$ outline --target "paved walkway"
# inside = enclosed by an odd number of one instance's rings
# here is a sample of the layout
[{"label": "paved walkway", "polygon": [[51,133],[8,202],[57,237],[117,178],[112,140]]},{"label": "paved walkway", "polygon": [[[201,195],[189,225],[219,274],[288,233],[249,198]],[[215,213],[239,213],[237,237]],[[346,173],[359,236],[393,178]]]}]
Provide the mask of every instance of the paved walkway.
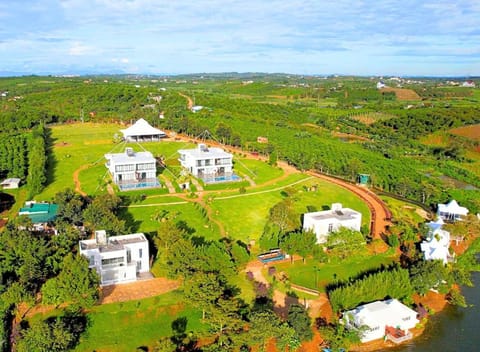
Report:
[{"label": "paved walkway", "polygon": [[176,191],[173,185],[169,179],[163,175],[159,175],[159,177],[165,184],[170,194],[175,193],[176,193]]}]

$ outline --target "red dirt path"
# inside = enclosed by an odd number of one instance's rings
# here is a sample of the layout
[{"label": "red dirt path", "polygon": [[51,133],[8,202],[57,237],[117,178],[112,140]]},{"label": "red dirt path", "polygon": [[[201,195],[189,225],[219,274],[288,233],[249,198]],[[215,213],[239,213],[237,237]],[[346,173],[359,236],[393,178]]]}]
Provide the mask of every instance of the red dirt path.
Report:
[{"label": "red dirt path", "polygon": [[386,228],[391,225],[391,213],[382,200],[374,193],[367,188],[358,186],[339,179],[321,174],[310,170],[308,173],[316,177],[338,185],[350,191],[360,197],[368,206],[371,213],[371,233],[373,238],[382,238],[381,235],[386,232]]}]

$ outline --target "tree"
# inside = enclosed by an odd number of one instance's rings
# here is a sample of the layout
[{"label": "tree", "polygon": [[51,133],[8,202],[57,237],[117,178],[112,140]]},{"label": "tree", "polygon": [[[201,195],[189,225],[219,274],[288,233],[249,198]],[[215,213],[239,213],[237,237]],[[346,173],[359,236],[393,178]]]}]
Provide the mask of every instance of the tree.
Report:
[{"label": "tree", "polygon": [[354,254],[357,254],[363,252],[365,248],[365,240],[361,232],[346,228],[343,227],[329,234],[326,244],[329,249],[333,254],[337,255],[342,259]]},{"label": "tree", "polygon": [[313,335],[311,327],[311,321],[309,316],[307,312],[304,307],[298,304],[294,304],[289,307],[287,322],[295,331],[301,342],[302,341],[308,341],[312,339]]},{"label": "tree", "polygon": [[57,318],[53,322],[45,321],[35,321],[30,328],[23,330],[21,334],[22,336],[17,345],[17,352],[29,352],[33,351],[44,352],[61,352],[70,350],[74,346],[77,339],[73,333],[69,331],[65,324],[61,319]]},{"label": "tree", "polygon": [[91,204],[89,204],[83,214],[86,225],[93,230],[104,229],[110,234],[115,235],[120,235],[125,233],[125,221],[117,218],[116,214],[119,208],[121,202],[120,198],[114,195],[106,194],[96,197]]},{"label": "tree", "polygon": [[287,232],[295,230],[300,225],[299,216],[295,213],[292,200],[288,198],[276,204],[270,209],[269,216],[269,222],[278,228],[280,233],[283,234]]},{"label": "tree", "polygon": [[447,267],[443,263],[441,260],[430,260],[426,261],[422,260],[410,267],[411,283],[415,291],[423,295],[427,293],[431,288],[435,288],[441,292],[447,293],[452,283],[452,278]]},{"label": "tree", "polygon": [[280,243],[280,247],[288,253],[295,254],[293,253],[299,254],[302,258],[304,263],[307,256],[312,254],[315,249],[317,245],[317,239],[315,234],[311,231],[302,231],[296,232],[292,232],[283,237]]},{"label": "tree", "polygon": [[86,201],[83,197],[76,193],[72,189],[68,188],[61,192],[58,192],[55,196],[54,202],[58,205],[57,221],[63,221],[72,224],[77,225],[81,225],[83,221],[83,211],[86,205]]},{"label": "tree", "polygon": [[71,303],[83,307],[90,307],[97,301],[98,297],[99,279],[98,275],[93,269],[89,269],[89,265],[88,260],[83,256],[70,254],[65,257],[63,264],[63,268],[59,275],[47,281],[42,288],[42,298],[45,304],[50,304]]},{"label": "tree", "polygon": [[210,273],[197,272],[185,282],[184,290],[186,299],[190,301],[195,306],[202,309],[202,319],[205,319],[206,311],[211,309],[212,307],[222,294],[224,282],[220,281],[219,277],[216,274]]}]

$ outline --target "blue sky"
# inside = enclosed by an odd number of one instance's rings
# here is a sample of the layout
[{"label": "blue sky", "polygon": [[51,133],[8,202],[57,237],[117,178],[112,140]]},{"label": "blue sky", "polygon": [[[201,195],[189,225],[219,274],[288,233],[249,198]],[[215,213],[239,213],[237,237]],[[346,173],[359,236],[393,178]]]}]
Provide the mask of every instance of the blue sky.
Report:
[{"label": "blue sky", "polygon": [[0,71],[32,73],[143,73],[164,74],[237,71],[242,72],[279,72],[305,74],[411,75],[456,75],[467,76],[480,75],[480,0],[293,0],[189,0],[20,0],[4,1],[0,1]]}]

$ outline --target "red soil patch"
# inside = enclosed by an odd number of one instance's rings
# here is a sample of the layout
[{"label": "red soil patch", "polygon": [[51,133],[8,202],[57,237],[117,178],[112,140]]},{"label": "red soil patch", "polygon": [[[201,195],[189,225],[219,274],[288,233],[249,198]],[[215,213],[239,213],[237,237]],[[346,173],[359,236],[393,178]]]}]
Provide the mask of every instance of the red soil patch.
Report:
[{"label": "red soil patch", "polygon": [[421,98],[415,91],[410,89],[399,88],[385,87],[387,88],[383,88],[379,91],[384,92],[394,92],[398,100],[408,100],[406,101],[413,100],[421,100]]},{"label": "red soil patch", "polygon": [[171,280],[164,278],[156,278],[154,279],[144,280],[126,284],[112,285],[103,287],[101,291],[101,298],[100,303],[104,304],[116,302],[122,302],[146,298],[158,295],[177,289],[181,284],[176,280]]},{"label": "red soil patch", "polygon": [[[455,135],[465,137],[476,141],[480,141],[480,124],[476,124],[476,125],[465,126],[453,129],[449,131],[451,133]],[[476,148],[479,149],[480,147]]]}]

